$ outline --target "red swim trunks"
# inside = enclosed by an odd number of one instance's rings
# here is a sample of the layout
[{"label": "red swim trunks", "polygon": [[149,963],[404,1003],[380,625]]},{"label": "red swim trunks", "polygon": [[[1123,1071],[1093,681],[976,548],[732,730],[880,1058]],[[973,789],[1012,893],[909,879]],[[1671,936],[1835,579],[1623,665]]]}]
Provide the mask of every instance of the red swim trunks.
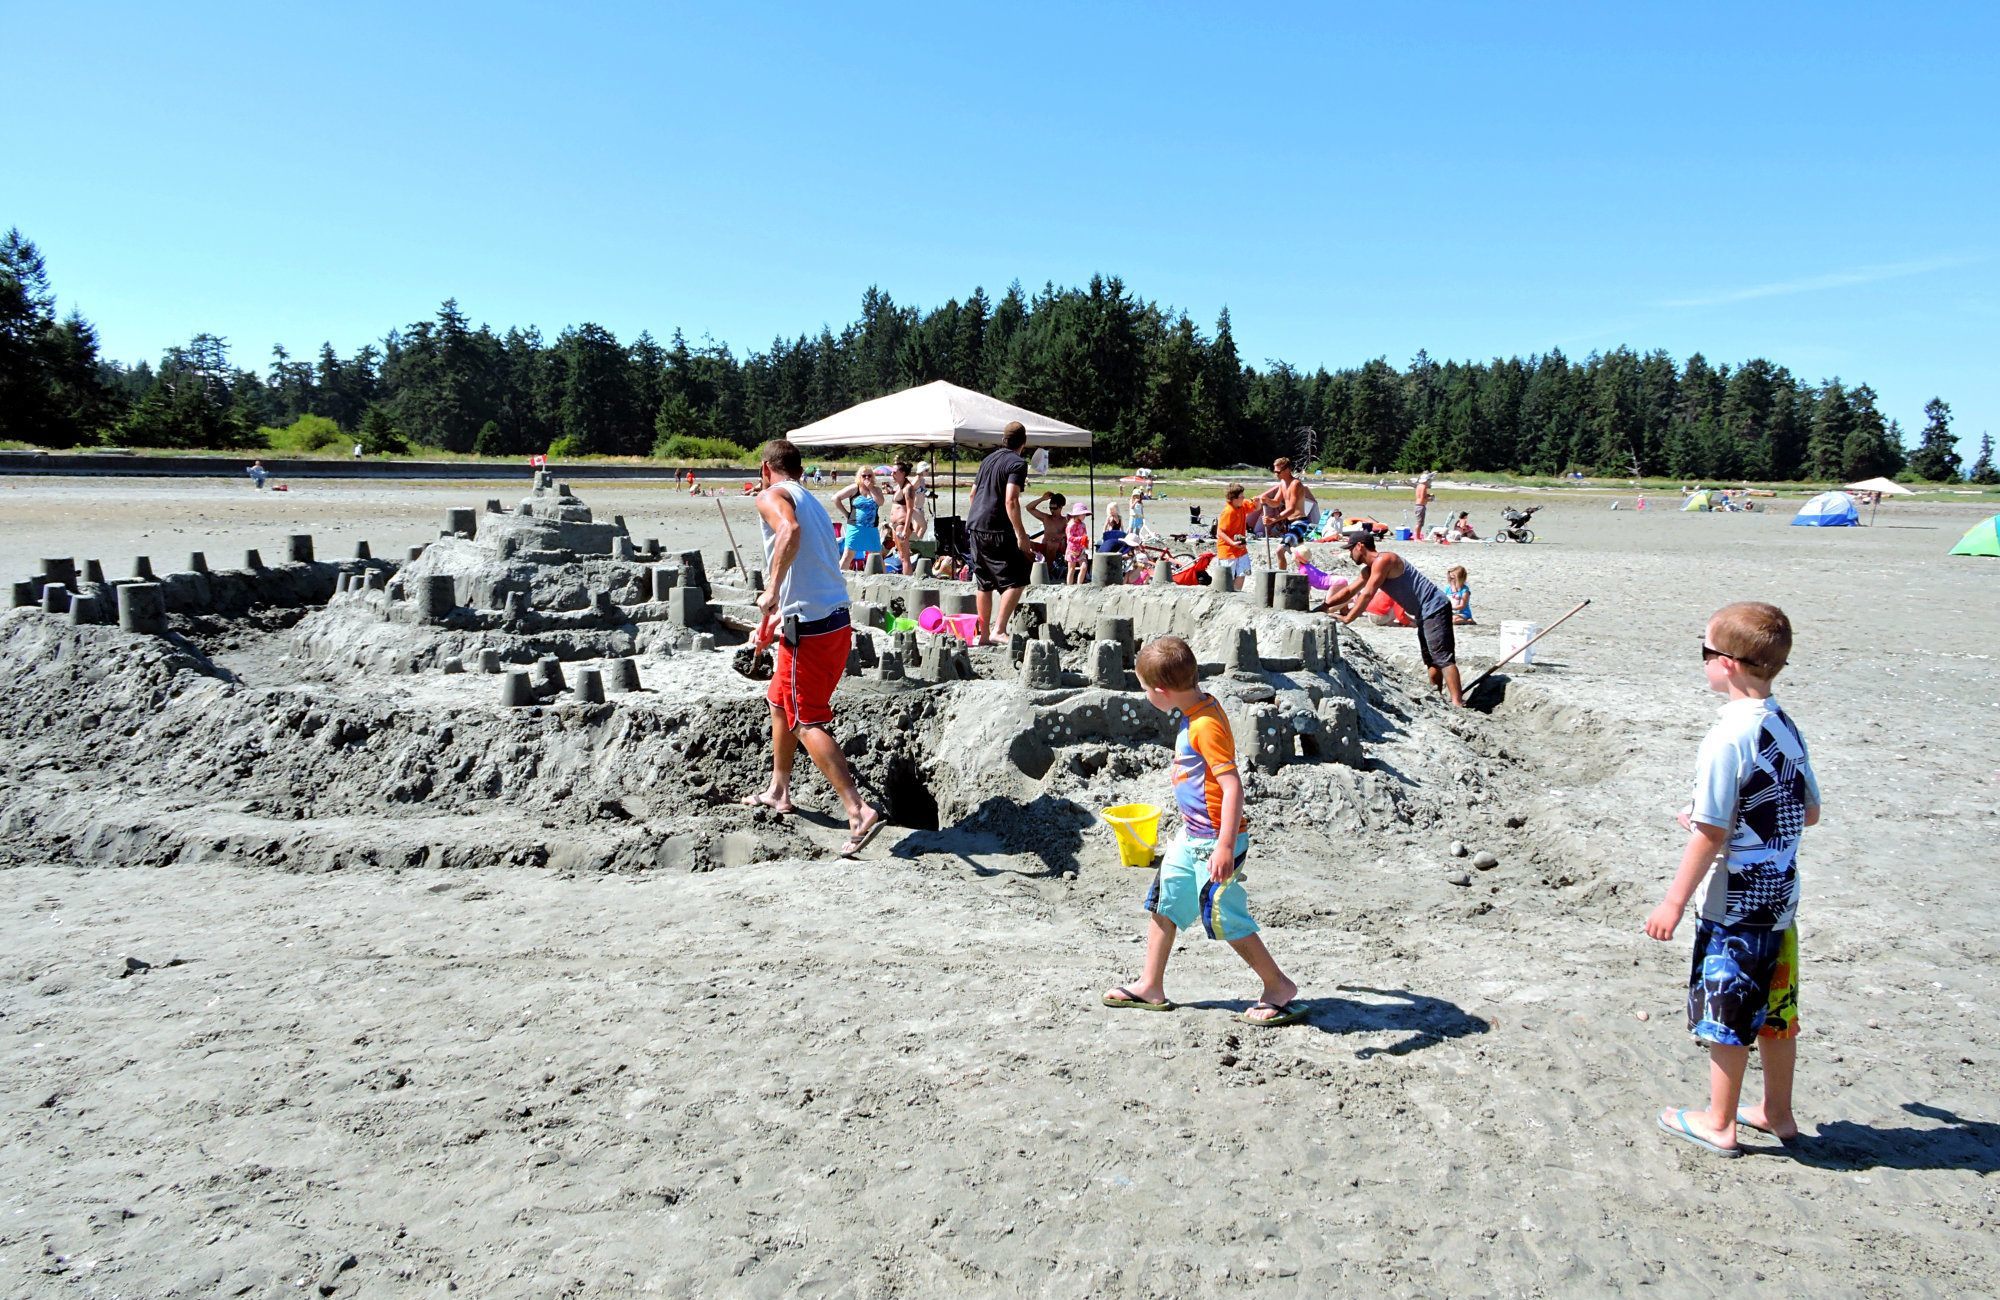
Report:
[{"label": "red swim trunks", "polygon": [[[767,694],[768,701],[782,713],[791,729],[829,725],[832,719],[831,697],[845,669],[852,641],[852,629],[844,609],[828,619],[801,625],[796,648],[782,638],[777,642],[774,672]],[[837,619],[837,625],[813,630]]]}]

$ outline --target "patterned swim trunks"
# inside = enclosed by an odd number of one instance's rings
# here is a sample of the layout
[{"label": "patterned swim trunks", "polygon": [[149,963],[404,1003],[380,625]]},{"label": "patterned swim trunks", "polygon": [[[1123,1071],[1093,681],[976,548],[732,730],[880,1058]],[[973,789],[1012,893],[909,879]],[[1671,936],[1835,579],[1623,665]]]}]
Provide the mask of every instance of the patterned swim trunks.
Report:
[{"label": "patterned swim trunks", "polygon": [[1696,931],[1688,997],[1688,1029],[1700,1042],[1736,1046],[1750,1046],[1758,1036],[1789,1039],[1798,1033],[1798,947],[1796,927],[1780,931],[1729,926],[1702,920]]}]

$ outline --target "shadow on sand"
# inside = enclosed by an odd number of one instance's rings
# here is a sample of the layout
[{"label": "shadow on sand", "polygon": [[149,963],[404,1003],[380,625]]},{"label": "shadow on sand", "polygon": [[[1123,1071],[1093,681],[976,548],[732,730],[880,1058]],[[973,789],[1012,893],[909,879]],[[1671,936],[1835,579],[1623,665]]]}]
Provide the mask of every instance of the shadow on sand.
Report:
[{"label": "shadow on sand", "polygon": [[[892,856],[908,859],[930,854],[952,855],[960,859],[974,874],[985,877],[1010,874],[1034,878],[1058,878],[1077,872],[1085,834],[1095,821],[1086,810],[1069,801],[1044,794],[1025,804],[999,797],[987,799],[955,826],[932,830],[922,830],[903,836],[892,851]],[[984,859],[1020,857],[1036,858],[1036,869],[1024,870],[1017,866],[995,866]]]},{"label": "shadow on sand", "polygon": [[[1362,1047],[1355,1052],[1357,1059],[1365,1060],[1378,1055],[1400,1056],[1453,1039],[1486,1033],[1490,1022],[1468,1013],[1453,1003],[1408,991],[1341,985],[1339,991],[1392,1000],[1385,1002],[1322,997],[1302,997],[1293,1004],[1306,1011],[1305,1019],[1295,1023],[1334,1035],[1388,1033],[1404,1035],[1390,1045]],[[1249,1000],[1213,1000],[1180,1004],[1189,1009],[1221,1009],[1240,1014],[1254,1004]]]},{"label": "shadow on sand", "polygon": [[1842,1120],[1821,1124],[1815,1132],[1785,1147],[1782,1153],[1812,1167],[1848,1173],[1872,1169],[1921,1170],[1960,1170],[1983,1175],[2000,1172],[2000,1123],[1965,1118],[1940,1107],[1912,1102],[1901,1108],[1913,1116],[1937,1122],[1945,1127],[1879,1127]]}]

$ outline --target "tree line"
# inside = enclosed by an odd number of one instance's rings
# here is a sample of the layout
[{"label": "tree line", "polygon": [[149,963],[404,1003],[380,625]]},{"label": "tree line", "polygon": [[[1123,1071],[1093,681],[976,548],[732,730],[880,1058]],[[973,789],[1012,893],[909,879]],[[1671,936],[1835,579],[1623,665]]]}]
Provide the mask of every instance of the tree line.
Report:
[{"label": "tree line", "polygon": [[[423,447],[458,453],[649,456],[680,460],[736,453],[869,398],[942,378],[1095,430],[1100,462],[1155,467],[1263,464],[1276,456],[1365,474],[1433,470],[1664,476],[1692,479],[1843,480],[1900,473],[1940,481],[1961,475],[1947,404],[1933,398],[1914,452],[1867,384],[1806,380],[1761,357],[1733,365],[1622,348],[1573,360],[1558,349],[1525,358],[1439,362],[1421,351],[1403,368],[1380,357],[1336,371],[1241,359],[1226,308],[1209,331],[1180,311],[1135,297],[1118,277],[1094,276],[1084,288],[1009,289],[996,303],[982,290],[924,311],[868,288],[853,323],[773,342],[738,358],[726,344],[642,333],[628,343],[594,322],[567,328],[551,341],[536,329],[475,327],[455,302],[344,357],[327,343],[310,359],[276,346],[262,373],[234,364],[225,339],[206,333],[133,367],[99,358],[95,330],[75,312],[58,321],[46,268],[33,244],[13,230],[0,243],[0,437],[50,446],[266,447],[277,428],[310,428],[319,444],[350,436],[373,452]],[[1989,437],[1973,474],[1995,482]]]}]

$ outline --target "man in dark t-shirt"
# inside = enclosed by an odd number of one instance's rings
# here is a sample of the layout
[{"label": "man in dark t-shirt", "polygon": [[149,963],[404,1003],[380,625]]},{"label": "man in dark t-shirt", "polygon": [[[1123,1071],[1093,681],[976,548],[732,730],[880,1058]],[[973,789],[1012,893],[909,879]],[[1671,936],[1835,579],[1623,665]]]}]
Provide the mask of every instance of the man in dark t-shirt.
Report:
[{"label": "man in dark t-shirt", "polygon": [[977,471],[966,522],[976,588],[977,644],[992,645],[1005,643],[1009,621],[1029,580],[1029,538],[1019,512],[1026,481],[1027,463],[1021,452],[1026,442],[1026,428],[1018,421],[1010,421],[1003,430],[1002,447],[987,455]]}]

